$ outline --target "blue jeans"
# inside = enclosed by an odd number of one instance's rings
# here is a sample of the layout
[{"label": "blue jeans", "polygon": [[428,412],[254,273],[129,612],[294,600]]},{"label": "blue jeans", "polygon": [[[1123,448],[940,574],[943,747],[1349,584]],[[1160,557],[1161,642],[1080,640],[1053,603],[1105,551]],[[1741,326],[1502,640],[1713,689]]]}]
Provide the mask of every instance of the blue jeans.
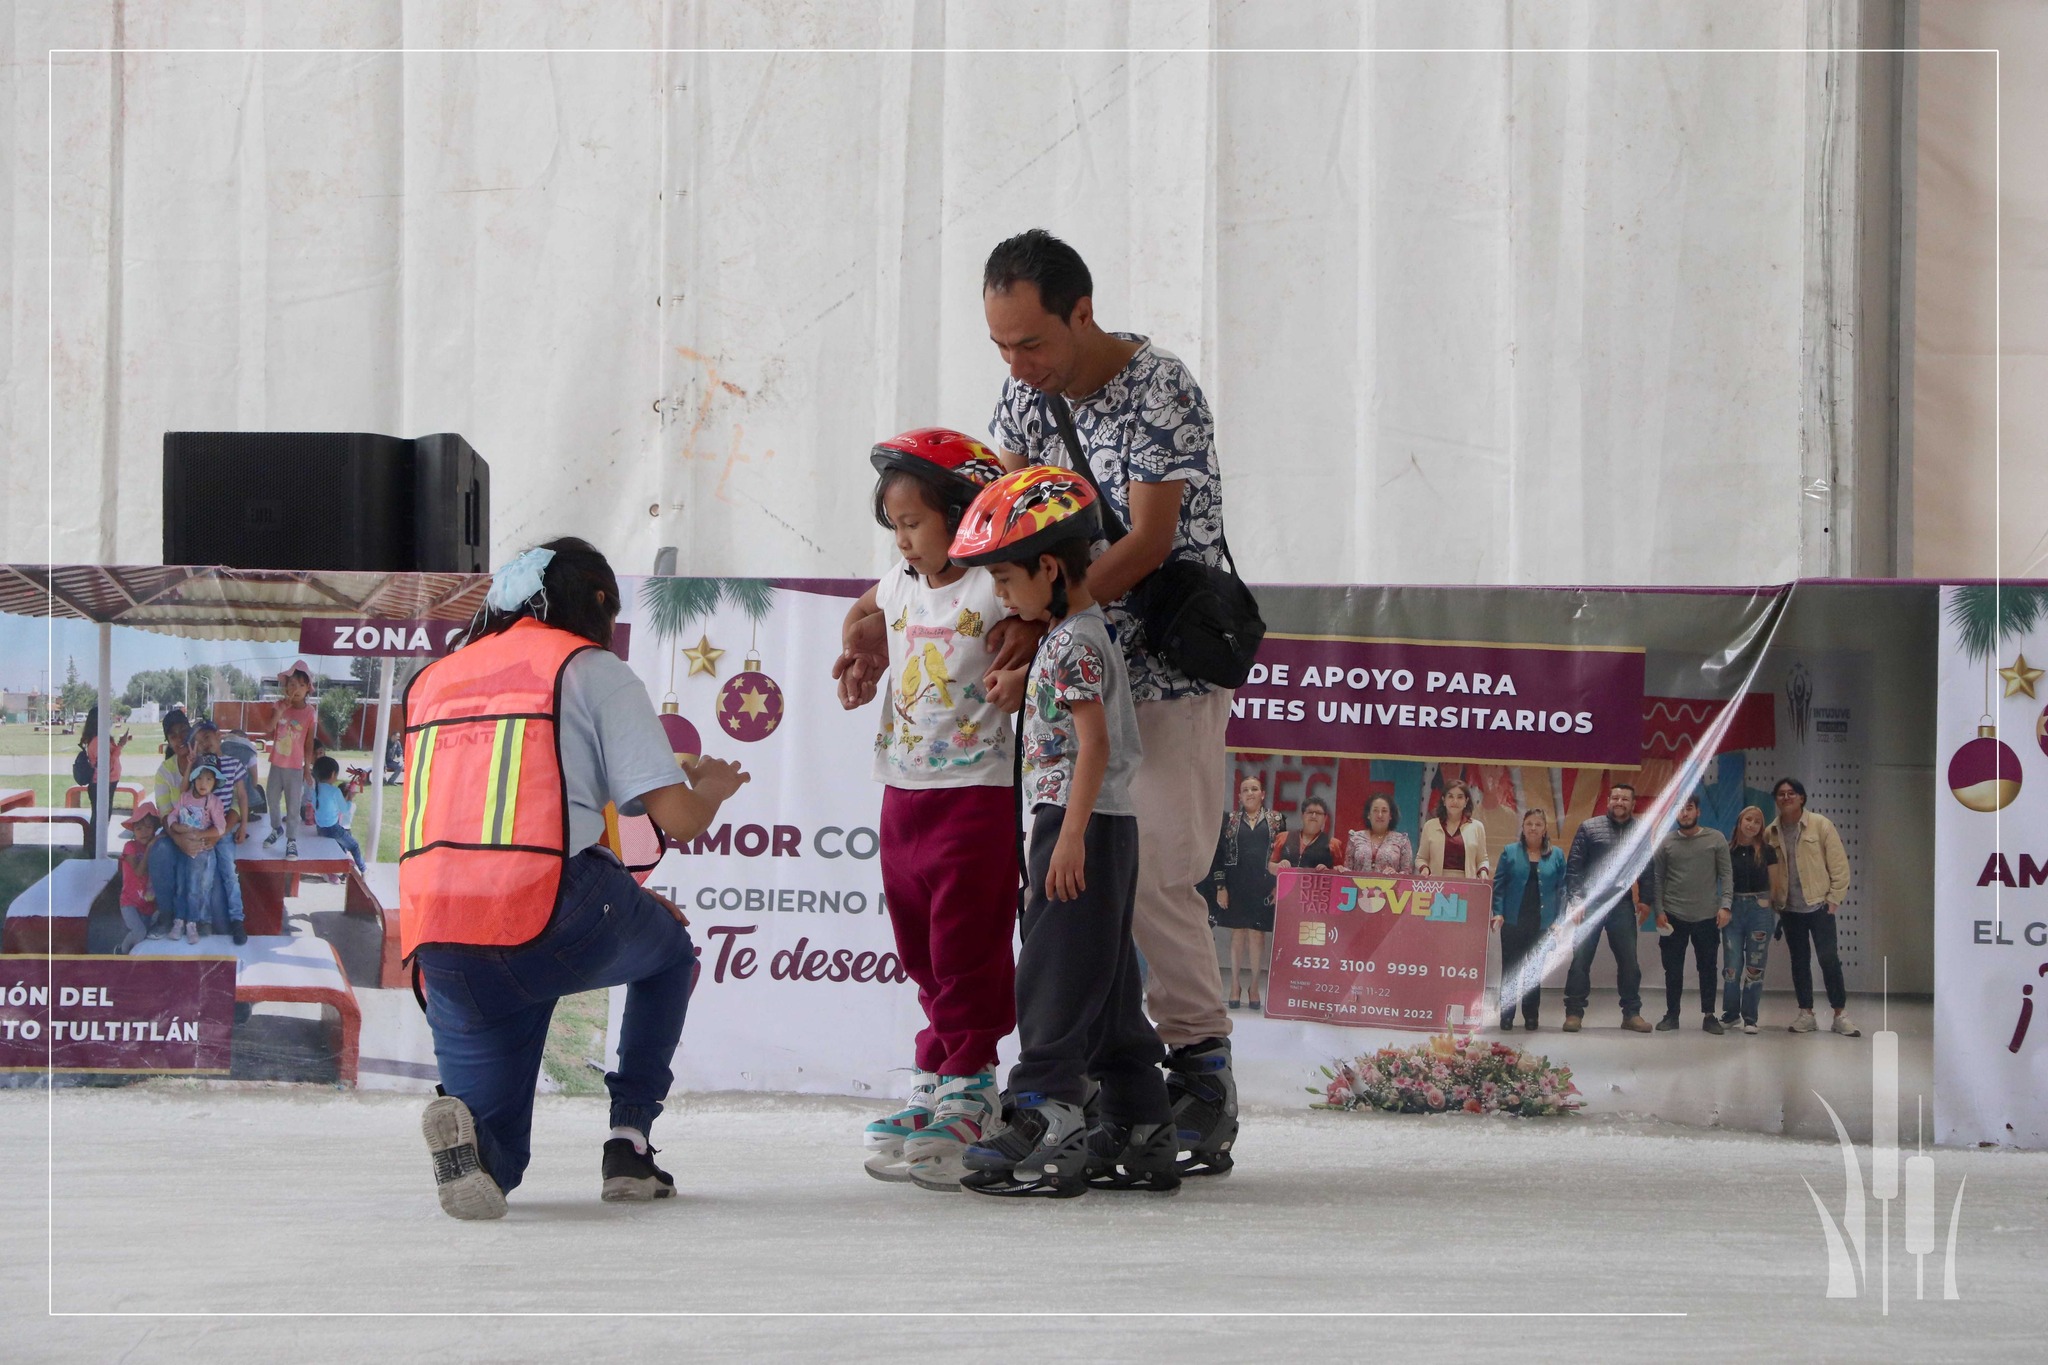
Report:
[{"label": "blue jeans", "polygon": [[365,864],[363,854],[358,842],[347,827],[337,824],[319,827],[317,832],[322,836],[334,840],[350,854],[358,870],[362,870]]},{"label": "blue jeans", "polygon": [[1565,1001],[1566,1015],[1584,1015],[1590,999],[1590,971],[1603,937],[1607,940],[1615,957],[1620,1008],[1624,1019],[1641,1015],[1641,970],[1637,953],[1639,929],[1632,902],[1625,896],[1601,910],[1587,909],[1589,924],[1580,926],[1567,978]]},{"label": "blue jeans", "polygon": [[673,1080],[671,1068],[691,992],[696,953],[687,929],[608,855],[592,850],[567,861],[552,918],[537,940],[519,947],[423,946],[416,952],[444,1093],[461,1099],[474,1115],[481,1162],[503,1191],[517,1187],[528,1162],[533,1102],[552,1010],[561,996],[622,984],[628,986],[619,1041],[618,1070],[607,1074],[611,1124],[649,1132]]},{"label": "blue jeans", "polygon": [[245,915],[236,867],[235,844],[232,835],[223,835],[210,850],[194,855],[180,855],[183,864],[177,918],[200,921],[203,929],[210,932],[221,918],[215,913],[213,890],[220,888],[222,904],[229,922],[240,923]]},{"label": "blue jeans", "polygon": [[147,856],[148,873],[158,908],[154,921],[158,926],[167,927],[174,921],[185,918],[183,888],[186,858],[166,833],[159,833],[152,843]]},{"label": "blue jeans", "polygon": [[1775,929],[1776,914],[1761,896],[1740,895],[1733,897],[1730,922],[1722,929],[1723,965],[1723,1018],[1730,1022],[1737,1014],[1746,1023],[1757,1023],[1769,949]]}]

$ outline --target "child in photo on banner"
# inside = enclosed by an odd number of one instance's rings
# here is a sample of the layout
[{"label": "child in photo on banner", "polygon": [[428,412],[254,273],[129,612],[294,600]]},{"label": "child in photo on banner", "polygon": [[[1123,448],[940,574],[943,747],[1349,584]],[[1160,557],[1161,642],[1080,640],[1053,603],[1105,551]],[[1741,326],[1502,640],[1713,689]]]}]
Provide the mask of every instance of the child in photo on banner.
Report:
[{"label": "child in photo on banner", "polygon": [[[198,758],[187,778],[186,790],[171,810],[169,824],[199,834],[211,832],[217,839],[227,837],[227,816],[217,789],[221,773],[210,758]],[[216,862],[213,843],[199,851],[185,854],[181,870],[181,894],[179,899],[187,917],[173,922],[170,938],[182,938],[195,945],[200,937],[200,915],[210,916],[209,904]]]},{"label": "child in photo on banner", "polygon": [[123,823],[130,835],[120,854],[121,882],[119,896],[119,909],[126,933],[116,952],[128,955],[147,935],[158,905],[149,874],[149,850],[161,824],[154,803],[144,800]]},{"label": "child in photo on banner", "polygon": [[997,1115],[996,1044],[1015,1025],[1012,941],[1018,887],[1014,747],[1010,717],[1016,698],[997,698],[988,688],[990,628],[1006,614],[988,569],[953,563],[948,546],[968,505],[1001,471],[995,452],[957,431],[927,428],[906,433],[873,447],[875,518],[892,533],[901,561],[851,606],[843,629],[848,647],[835,671],[848,710],[865,703],[861,688],[850,680],[854,640],[870,618],[880,617],[889,648],[872,772],[884,788],[879,832],[881,875],[899,958],[916,985],[926,1020],[914,1043],[915,1078],[907,1105],[864,1130],[868,1173],[943,1191],[959,1187],[966,1147],[985,1138]]},{"label": "child in photo on banner", "polygon": [[1016,471],[992,483],[971,506],[949,551],[955,561],[990,565],[1002,601],[1022,618],[1051,624],[1029,668],[999,675],[990,686],[1001,697],[1023,686],[1024,802],[1029,812],[1029,883],[1016,976],[1020,1047],[1001,1130],[968,1149],[963,1187],[989,1195],[1071,1197],[1097,1187],[1169,1192],[1179,1186],[1179,1144],[1161,1066],[1166,1051],[1146,1015],[1132,926],[1140,837],[1130,785],[1143,753],[1124,658],[1085,583],[1100,516],[1091,485],[1070,471],[1040,465]]},{"label": "child in photo on banner", "polygon": [[317,712],[307,701],[312,685],[311,672],[303,659],[278,674],[284,694],[276,709],[266,801],[271,828],[264,847],[274,846],[282,837],[287,860],[298,858],[296,835],[304,796],[304,779],[310,760],[310,749],[318,730]]},{"label": "child in photo on banner", "polygon": [[315,760],[313,768],[313,823],[318,834],[335,841],[349,854],[360,872],[366,863],[361,848],[351,829],[354,812],[352,793],[339,786],[340,766],[333,757],[323,754]]}]

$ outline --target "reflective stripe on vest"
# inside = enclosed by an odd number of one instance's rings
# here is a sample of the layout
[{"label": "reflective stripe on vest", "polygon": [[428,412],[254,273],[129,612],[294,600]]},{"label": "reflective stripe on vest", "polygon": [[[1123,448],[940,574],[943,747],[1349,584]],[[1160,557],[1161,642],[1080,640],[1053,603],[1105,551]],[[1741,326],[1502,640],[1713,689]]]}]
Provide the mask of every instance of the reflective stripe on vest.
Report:
[{"label": "reflective stripe on vest", "polygon": [[568,803],[557,741],[561,675],[575,655],[595,647],[588,639],[524,619],[508,630],[465,646],[422,670],[407,689],[405,734],[408,751],[399,862],[402,949],[407,956],[427,942],[511,947],[538,938],[552,914],[568,843]]}]

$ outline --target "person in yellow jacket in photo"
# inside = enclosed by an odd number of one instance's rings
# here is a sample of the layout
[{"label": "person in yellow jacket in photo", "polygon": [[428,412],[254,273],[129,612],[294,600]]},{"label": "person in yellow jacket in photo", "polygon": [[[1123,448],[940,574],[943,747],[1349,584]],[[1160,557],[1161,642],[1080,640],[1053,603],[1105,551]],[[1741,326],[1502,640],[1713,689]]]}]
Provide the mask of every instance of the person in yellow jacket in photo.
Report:
[{"label": "person in yellow jacket in photo", "polygon": [[1766,829],[1766,846],[1775,851],[1784,876],[1772,879],[1774,904],[1790,958],[1798,1012],[1788,1032],[1809,1033],[1818,1030],[1813,1007],[1812,958],[1818,957],[1828,1001],[1833,1010],[1832,1032],[1849,1037],[1861,1036],[1846,1015],[1847,995],[1836,944],[1836,916],[1851,887],[1847,853],[1837,829],[1827,817],[1806,810],[1806,790],[1799,780],[1786,776],[1773,787],[1778,818]]}]

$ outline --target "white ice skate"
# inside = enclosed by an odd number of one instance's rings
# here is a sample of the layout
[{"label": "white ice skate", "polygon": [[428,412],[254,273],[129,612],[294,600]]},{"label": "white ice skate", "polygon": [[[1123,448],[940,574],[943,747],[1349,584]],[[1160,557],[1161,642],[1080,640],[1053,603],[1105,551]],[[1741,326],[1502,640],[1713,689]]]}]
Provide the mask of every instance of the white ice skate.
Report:
[{"label": "white ice skate", "polygon": [[902,1150],[910,1180],[922,1188],[940,1192],[956,1192],[967,1169],[962,1158],[967,1147],[992,1136],[1000,1124],[999,1092],[993,1072],[985,1071],[971,1075],[940,1077],[932,1117],[925,1127],[904,1139]]},{"label": "white ice skate", "polygon": [[939,1078],[935,1073],[918,1071],[906,1106],[893,1114],[868,1124],[864,1131],[864,1145],[870,1154],[863,1167],[875,1179],[891,1182],[907,1181],[911,1178],[904,1152],[905,1141],[926,1127],[931,1120]]}]

